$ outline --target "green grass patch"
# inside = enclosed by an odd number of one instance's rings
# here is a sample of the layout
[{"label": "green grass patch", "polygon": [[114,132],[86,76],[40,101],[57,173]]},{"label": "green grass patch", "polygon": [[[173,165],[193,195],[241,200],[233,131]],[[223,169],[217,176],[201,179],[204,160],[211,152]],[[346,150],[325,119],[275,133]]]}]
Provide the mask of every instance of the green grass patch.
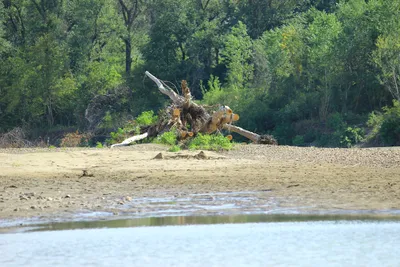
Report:
[{"label": "green grass patch", "polygon": [[229,150],[233,148],[233,144],[231,143],[229,139],[220,134],[214,135],[209,135],[205,134],[205,135],[198,133],[196,137],[189,141],[188,146],[189,150],[197,150],[201,149],[206,150],[212,150],[216,151],[225,150]]}]

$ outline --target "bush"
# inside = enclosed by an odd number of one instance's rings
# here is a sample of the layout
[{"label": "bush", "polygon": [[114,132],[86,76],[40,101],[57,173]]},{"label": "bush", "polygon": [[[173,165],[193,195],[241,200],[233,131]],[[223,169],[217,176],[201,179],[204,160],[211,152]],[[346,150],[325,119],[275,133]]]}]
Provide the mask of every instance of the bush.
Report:
[{"label": "bush", "polygon": [[400,102],[395,100],[393,100],[393,107],[385,107],[383,108],[384,112],[384,118],[382,122],[382,124],[379,131],[381,135],[384,142],[388,145],[400,145]]},{"label": "bush", "polygon": [[151,125],[156,123],[158,119],[158,116],[153,114],[155,113],[151,110],[152,111],[147,111],[143,112],[135,119],[136,123],[140,126],[146,126]]},{"label": "bush", "polygon": [[330,145],[332,137],[330,134],[324,133],[322,133],[317,136],[317,145],[321,147],[326,147]]},{"label": "bush", "polygon": [[233,145],[228,138],[227,138],[220,134],[214,135],[205,135],[198,133],[196,137],[191,140],[188,145],[189,150],[199,150],[197,149],[212,150],[217,151],[224,150],[228,150],[232,149]]},{"label": "bush", "polygon": [[377,135],[379,135],[380,128],[384,119],[383,114],[379,112],[371,112],[368,118],[367,125],[367,126],[371,128],[371,139],[376,138]]},{"label": "bush", "polygon": [[174,145],[167,150],[170,152],[177,152],[181,150],[181,147],[177,145]]},{"label": "bush", "polygon": [[305,144],[304,137],[301,135],[297,135],[293,138],[292,142],[294,146],[304,146]]},{"label": "bush", "polygon": [[346,124],[341,114],[337,112],[335,112],[328,117],[327,122],[327,126],[332,130],[341,132],[346,126]]},{"label": "bush", "polygon": [[115,132],[110,132],[111,138],[107,140],[107,144],[112,144],[119,143],[133,135],[137,135],[140,134],[140,127],[145,126],[151,125],[157,122],[158,118],[154,113],[153,111],[147,111],[143,112],[137,117],[133,121],[129,121],[121,128],[117,128],[119,129]]},{"label": "bush", "polygon": [[365,135],[363,130],[362,129],[357,127],[353,128],[351,127],[347,127],[343,134],[341,136],[340,144],[345,147],[351,147],[356,144],[364,140]]},{"label": "bush", "polygon": [[63,147],[81,147],[88,146],[89,144],[90,135],[88,134],[80,133],[77,131],[75,132],[65,134],[63,138],[62,137],[60,146]]},{"label": "bush", "polygon": [[177,141],[177,133],[175,129],[172,129],[171,131],[165,132],[157,137],[154,141],[155,143],[169,145],[173,146],[176,145]]},{"label": "bush", "polygon": [[400,117],[397,118],[393,117],[392,118],[388,118],[384,120],[382,124],[380,129],[380,133],[385,144],[390,145],[400,145]]},{"label": "bush", "polygon": [[289,123],[285,123],[281,124],[278,124],[274,129],[272,133],[273,136],[277,139],[279,144],[284,145],[292,145],[292,141],[295,136],[295,132],[291,124]]},{"label": "bush", "polygon": [[396,100],[393,100],[393,107],[383,107],[383,113],[376,112],[372,112],[369,116],[367,126],[371,128],[371,133],[368,141],[372,142],[380,139],[387,145],[400,145],[400,102]]}]

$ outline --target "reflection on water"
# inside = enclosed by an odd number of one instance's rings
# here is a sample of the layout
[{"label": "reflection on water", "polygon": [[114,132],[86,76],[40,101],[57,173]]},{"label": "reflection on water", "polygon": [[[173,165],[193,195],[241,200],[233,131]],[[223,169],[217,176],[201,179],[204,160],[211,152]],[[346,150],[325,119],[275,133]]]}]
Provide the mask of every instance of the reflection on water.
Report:
[{"label": "reflection on water", "polygon": [[[198,217],[150,218],[146,220],[124,220],[83,224],[58,224],[53,226],[61,229],[91,227],[121,227],[153,224],[157,225],[174,224],[201,223],[201,225],[164,226],[65,230],[61,231],[45,231],[0,235],[0,266],[178,266],[400,266],[400,258],[397,253],[400,249],[400,222],[391,220],[364,217],[346,220],[350,218],[303,216],[290,218],[289,216],[252,216],[238,217]],[[234,222],[237,224],[212,224],[220,221],[227,222]],[[243,223],[249,221],[264,221],[259,223]],[[322,221],[325,217],[329,221]]]},{"label": "reflection on water", "polygon": [[75,229],[96,228],[115,228],[128,227],[151,226],[183,225],[204,224],[250,223],[259,222],[291,222],[314,221],[321,221],[358,220],[363,221],[367,220],[372,221],[400,221],[400,216],[396,215],[388,216],[390,215],[294,215],[286,214],[282,215],[254,214],[247,214],[243,215],[211,216],[178,216],[156,217],[126,219],[112,220],[69,222],[62,222],[39,225],[30,225],[27,231],[38,231],[61,230]]}]

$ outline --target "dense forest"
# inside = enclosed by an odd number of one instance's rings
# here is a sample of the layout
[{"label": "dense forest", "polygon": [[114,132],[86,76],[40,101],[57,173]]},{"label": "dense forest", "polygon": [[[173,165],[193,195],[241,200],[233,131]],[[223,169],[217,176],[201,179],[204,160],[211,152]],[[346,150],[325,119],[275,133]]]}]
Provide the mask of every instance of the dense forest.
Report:
[{"label": "dense forest", "polygon": [[[17,127],[24,129],[32,139],[58,131],[106,129],[114,130],[146,110],[156,111],[168,103],[168,99],[158,93],[153,83],[143,74],[147,70],[170,84],[178,85],[182,79],[187,80],[195,100],[206,105],[228,104],[240,116],[239,125],[252,131],[273,134],[282,145],[351,146],[364,140],[377,145],[400,145],[400,0],[351,0],[345,1],[323,0],[68,0],[0,0],[0,133],[5,133]],[[88,121],[85,111],[95,102],[100,106],[96,119]]]}]

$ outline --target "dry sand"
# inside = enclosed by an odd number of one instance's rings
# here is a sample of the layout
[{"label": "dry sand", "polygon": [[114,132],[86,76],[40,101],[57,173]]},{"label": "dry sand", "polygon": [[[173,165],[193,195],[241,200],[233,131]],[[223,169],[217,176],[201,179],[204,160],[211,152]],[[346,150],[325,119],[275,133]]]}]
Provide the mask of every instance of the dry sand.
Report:
[{"label": "dry sand", "polygon": [[[160,205],[148,205],[141,204],[125,206],[136,199],[153,198],[181,199],[187,196],[206,196],[212,200],[215,194],[230,192],[234,195],[243,192],[258,192],[257,198],[247,198],[246,208],[259,208],[262,212],[274,208],[289,208],[309,212],[328,212],[332,210],[357,210],[395,212],[400,210],[400,148],[375,148],[333,149],[251,145],[239,145],[232,151],[220,153],[206,151],[204,156],[197,151],[166,152],[167,147],[149,144],[113,149],[30,149],[0,150],[0,219],[11,220],[22,218],[35,218],[47,220],[72,218],[76,213],[92,211],[108,212],[117,215],[123,212],[146,215],[164,207]],[[272,199],[278,199],[279,203],[274,206],[265,204]],[[161,151],[162,155],[161,159],[154,159]],[[203,197],[198,200],[200,204],[207,200]],[[196,197],[191,197],[190,202],[197,202]],[[203,213],[211,212],[204,208]],[[237,198],[239,205],[241,200]]]}]

